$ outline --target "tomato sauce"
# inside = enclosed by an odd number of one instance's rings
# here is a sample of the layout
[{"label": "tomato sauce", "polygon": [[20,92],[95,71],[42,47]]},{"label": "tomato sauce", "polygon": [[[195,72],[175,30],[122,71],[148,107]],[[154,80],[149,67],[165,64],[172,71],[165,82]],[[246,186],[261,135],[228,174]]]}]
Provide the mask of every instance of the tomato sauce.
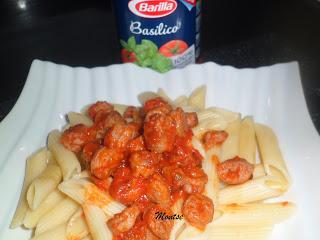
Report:
[{"label": "tomato sauce", "polygon": [[[147,101],[140,109],[128,108],[123,115],[114,111],[112,106],[105,102],[97,102],[88,109],[89,117],[93,120],[99,118],[92,127],[76,126],[67,130],[62,135],[61,140],[63,145],[70,150],[78,153],[85,166],[92,174],[91,178],[94,185],[90,185],[85,188],[85,195],[86,201],[99,206],[103,206],[111,202],[111,198],[127,206],[124,211],[115,215],[106,222],[117,240],[133,239],[168,239],[173,226],[172,220],[157,219],[156,214],[161,214],[169,217],[180,213],[173,213],[171,209],[177,200],[185,201],[184,214],[189,223],[201,229],[212,219],[213,211],[213,202],[202,194],[209,179],[202,167],[203,156],[192,146],[193,133],[191,128],[197,121],[196,114],[186,113],[180,108],[175,109],[164,100],[159,98],[155,98]],[[100,134],[95,134],[95,139],[88,138],[94,128],[100,127],[103,122]],[[193,124],[189,124],[191,115]],[[202,212],[205,205],[206,211]],[[139,117],[133,117],[139,113]],[[193,210],[188,212],[187,208]],[[135,121],[141,122],[138,125]]]},{"label": "tomato sauce", "polygon": [[118,34],[120,39],[122,62],[132,62],[143,67],[149,67],[160,72],[165,72],[173,68],[180,68],[196,61],[200,53],[200,31],[201,9],[201,0],[114,0],[113,3],[117,22]]}]

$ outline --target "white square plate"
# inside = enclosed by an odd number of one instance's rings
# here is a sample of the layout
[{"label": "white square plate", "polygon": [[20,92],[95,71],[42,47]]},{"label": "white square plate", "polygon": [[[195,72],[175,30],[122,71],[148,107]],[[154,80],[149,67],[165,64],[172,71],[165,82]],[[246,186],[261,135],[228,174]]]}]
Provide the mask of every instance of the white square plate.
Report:
[{"label": "white square plate", "polygon": [[76,68],[35,60],[32,65],[24,88],[16,104],[10,113],[0,124],[0,240],[27,239],[30,233],[21,229],[10,230],[8,227],[16,207],[23,180],[26,157],[40,147],[45,145],[48,132],[54,128],[60,128],[66,123],[65,114],[69,111],[79,111],[83,106],[98,100],[103,100],[134,105],[138,104],[137,95],[144,91],[156,91],[160,86],[172,97],[176,97],[182,94],[188,94],[195,88],[203,84],[207,84],[207,106],[217,106],[240,112],[244,115],[253,115],[256,121],[270,125],[275,131],[278,137],[282,151],[293,179],[293,185],[284,198],[297,203],[298,210],[294,217],[276,226],[272,235],[272,240],[315,240],[320,239],[320,231],[318,226],[320,218],[320,186],[320,171],[320,139],[313,125],[307,110],[300,79],[298,64],[294,63],[281,64],[255,69],[237,69],[212,63],[208,63],[200,65],[191,65],[183,69],[171,71],[165,74],[160,74],[148,69],[140,68],[132,64],[115,65],[90,69],[82,68]]}]

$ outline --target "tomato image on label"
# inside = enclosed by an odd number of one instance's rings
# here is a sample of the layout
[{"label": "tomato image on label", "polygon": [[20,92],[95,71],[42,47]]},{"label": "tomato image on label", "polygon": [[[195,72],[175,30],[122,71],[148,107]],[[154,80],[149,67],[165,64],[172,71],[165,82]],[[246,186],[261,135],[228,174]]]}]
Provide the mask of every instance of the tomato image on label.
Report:
[{"label": "tomato image on label", "polygon": [[182,53],[186,50],[188,49],[188,47],[187,43],[181,40],[172,40],[161,46],[159,50],[160,53],[167,57],[170,57],[178,55]]},{"label": "tomato image on label", "polygon": [[138,59],[136,59],[136,54],[133,52],[128,51],[127,49],[123,48],[121,51],[121,55],[122,61],[125,63],[130,62],[134,62]]}]

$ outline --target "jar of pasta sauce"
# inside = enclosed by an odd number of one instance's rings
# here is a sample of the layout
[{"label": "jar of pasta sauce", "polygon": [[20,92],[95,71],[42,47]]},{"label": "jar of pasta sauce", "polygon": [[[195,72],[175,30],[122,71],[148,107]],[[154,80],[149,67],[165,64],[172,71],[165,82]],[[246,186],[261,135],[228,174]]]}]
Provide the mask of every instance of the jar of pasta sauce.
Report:
[{"label": "jar of pasta sauce", "polygon": [[143,67],[149,67],[159,72],[165,72],[173,68],[180,68],[195,62],[200,53],[200,29],[201,7],[201,0],[113,0],[114,7],[117,23],[118,34],[120,39],[122,62],[132,62]]}]

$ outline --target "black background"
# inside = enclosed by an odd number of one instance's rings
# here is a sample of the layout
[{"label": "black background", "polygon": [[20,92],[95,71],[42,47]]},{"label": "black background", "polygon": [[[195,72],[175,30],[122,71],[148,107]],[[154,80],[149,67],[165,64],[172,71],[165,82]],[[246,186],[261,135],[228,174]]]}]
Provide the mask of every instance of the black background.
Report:
[{"label": "black background", "polygon": [[[220,64],[238,67],[255,67],[290,61],[299,61],[304,90],[309,110],[316,127],[320,132],[320,1],[314,0],[282,0],[203,0],[202,49],[201,61],[213,61]],[[1,72],[0,103],[0,121],[10,111],[22,89],[32,60],[36,58],[74,66],[85,66],[89,67],[107,65],[120,62],[115,25],[110,0],[0,0],[0,68]]]}]

